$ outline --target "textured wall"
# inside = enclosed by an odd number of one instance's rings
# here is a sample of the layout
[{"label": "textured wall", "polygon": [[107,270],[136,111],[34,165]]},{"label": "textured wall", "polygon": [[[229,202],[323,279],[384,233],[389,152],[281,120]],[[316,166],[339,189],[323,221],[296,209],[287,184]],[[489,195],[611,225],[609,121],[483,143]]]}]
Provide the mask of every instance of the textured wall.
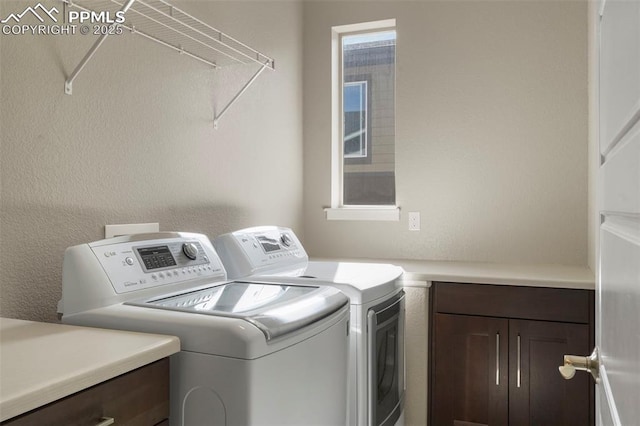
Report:
[{"label": "textured wall", "polygon": [[[304,38],[305,246],[313,256],[392,258],[587,265],[587,2],[558,1],[371,1],[333,2],[313,1],[304,3]],[[401,222],[370,222],[326,221],[323,208],[330,206],[330,88],[331,26],[391,18],[397,19],[396,187]],[[407,231],[407,213],[411,211],[421,211],[422,231]]]},{"label": "textured wall", "polygon": [[[174,4],[276,59],[276,72],[266,71],[221,120],[219,130],[213,130],[213,110],[222,107],[257,69],[255,65],[218,71],[137,36],[111,36],[74,82],[72,97],[63,93],[63,82],[93,43],[93,36],[0,36],[0,132],[1,138],[0,315],[31,320],[56,321],[56,304],[61,295],[61,265],[65,247],[102,238],[104,224],[117,223],[160,222],[160,229],[202,232],[212,236],[238,228],[267,223],[283,224],[301,232],[302,174],[302,4],[295,2],[209,2],[179,1]],[[0,16],[20,11],[34,2],[12,2],[0,1]],[[44,5],[60,5],[46,0]]]}]

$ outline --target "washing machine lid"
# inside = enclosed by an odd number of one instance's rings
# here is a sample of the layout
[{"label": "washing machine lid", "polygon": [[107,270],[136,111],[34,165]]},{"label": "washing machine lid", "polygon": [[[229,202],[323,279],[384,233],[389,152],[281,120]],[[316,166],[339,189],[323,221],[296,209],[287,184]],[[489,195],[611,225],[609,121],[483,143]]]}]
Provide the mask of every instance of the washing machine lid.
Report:
[{"label": "washing machine lid", "polygon": [[336,312],[349,303],[349,299],[338,290],[330,287],[304,286],[276,283],[268,283],[249,281],[234,281],[193,291],[164,296],[155,297],[149,300],[129,302],[125,304],[199,314],[236,318],[242,319],[252,324],[262,331],[268,341],[303,328]]}]

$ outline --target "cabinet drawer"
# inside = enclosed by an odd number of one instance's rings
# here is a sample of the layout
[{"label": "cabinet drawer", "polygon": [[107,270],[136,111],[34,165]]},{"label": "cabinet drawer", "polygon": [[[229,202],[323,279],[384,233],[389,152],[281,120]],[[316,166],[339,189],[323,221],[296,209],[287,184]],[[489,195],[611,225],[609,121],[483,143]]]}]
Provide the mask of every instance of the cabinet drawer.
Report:
[{"label": "cabinet drawer", "polygon": [[438,282],[434,283],[433,304],[434,312],[469,315],[500,317],[589,324],[592,313],[591,309],[593,302],[594,292],[590,290],[565,289],[479,284],[467,284]]},{"label": "cabinet drawer", "polygon": [[114,418],[114,424],[120,425],[143,426],[152,426],[160,424],[169,417],[169,357],[158,361],[89,388],[4,422],[1,426],[46,425],[85,426],[99,424],[102,417]]}]

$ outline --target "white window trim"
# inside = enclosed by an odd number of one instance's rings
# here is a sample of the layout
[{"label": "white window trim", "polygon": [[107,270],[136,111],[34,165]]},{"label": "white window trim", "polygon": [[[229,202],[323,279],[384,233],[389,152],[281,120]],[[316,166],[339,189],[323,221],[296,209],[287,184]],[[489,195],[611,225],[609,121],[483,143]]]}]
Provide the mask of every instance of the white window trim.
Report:
[{"label": "white window trim", "polygon": [[[354,81],[352,82],[344,83],[344,86],[359,86],[361,89],[361,99],[360,103],[361,107],[364,103],[364,111],[360,110],[362,115],[362,112],[364,112],[365,118],[364,129],[360,136],[360,154],[356,154],[344,155],[344,158],[366,158],[368,154],[368,138],[369,136],[367,131],[368,127],[369,116],[368,103],[368,81]],[[342,139],[344,142],[344,133]],[[342,92],[344,95],[344,87]]]},{"label": "white window trim", "polygon": [[342,126],[341,107],[343,90],[340,71],[342,66],[341,43],[341,35],[345,33],[363,32],[396,28],[396,19],[389,19],[376,21],[332,27],[332,38],[331,42],[332,54],[331,68],[332,94],[331,107],[332,111],[331,134],[332,143],[331,150],[331,208],[324,208],[327,220],[359,220],[400,221],[400,208],[397,206],[344,206],[342,198],[342,184],[343,166],[342,155],[343,151],[342,140],[343,131]]},{"label": "white window trim", "polygon": [[371,221],[400,221],[400,208],[396,206],[344,206],[336,208],[325,208],[326,220],[348,220]]}]

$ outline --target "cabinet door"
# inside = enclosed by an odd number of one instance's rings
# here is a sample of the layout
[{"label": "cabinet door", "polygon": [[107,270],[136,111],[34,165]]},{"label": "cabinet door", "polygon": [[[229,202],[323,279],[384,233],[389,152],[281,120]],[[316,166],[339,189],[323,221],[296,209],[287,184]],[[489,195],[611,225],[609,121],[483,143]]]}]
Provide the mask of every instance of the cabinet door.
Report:
[{"label": "cabinet door", "polygon": [[442,314],[434,314],[433,335],[434,358],[432,368],[432,412],[431,424],[441,426],[454,426],[507,425],[508,421],[508,320],[488,317]]},{"label": "cabinet door", "polygon": [[167,425],[164,421],[169,417],[169,376],[170,362],[168,357],[160,360],[66,397],[34,410],[3,422],[1,426],[39,426],[43,425],[62,426],[79,426],[96,425],[101,423],[103,417],[113,418],[116,425],[138,426]]},{"label": "cabinet door", "polygon": [[558,372],[558,366],[563,365],[563,355],[576,353],[581,354],[590,352],[589,343],[589,326],[585,324],[577,324],[521,320],[510,320],[509,354],[510,358],[509,426],[542,425],[582,426],[591,424],[590,379],[589,374],[578,374],[571,380],[564,380]]}]

